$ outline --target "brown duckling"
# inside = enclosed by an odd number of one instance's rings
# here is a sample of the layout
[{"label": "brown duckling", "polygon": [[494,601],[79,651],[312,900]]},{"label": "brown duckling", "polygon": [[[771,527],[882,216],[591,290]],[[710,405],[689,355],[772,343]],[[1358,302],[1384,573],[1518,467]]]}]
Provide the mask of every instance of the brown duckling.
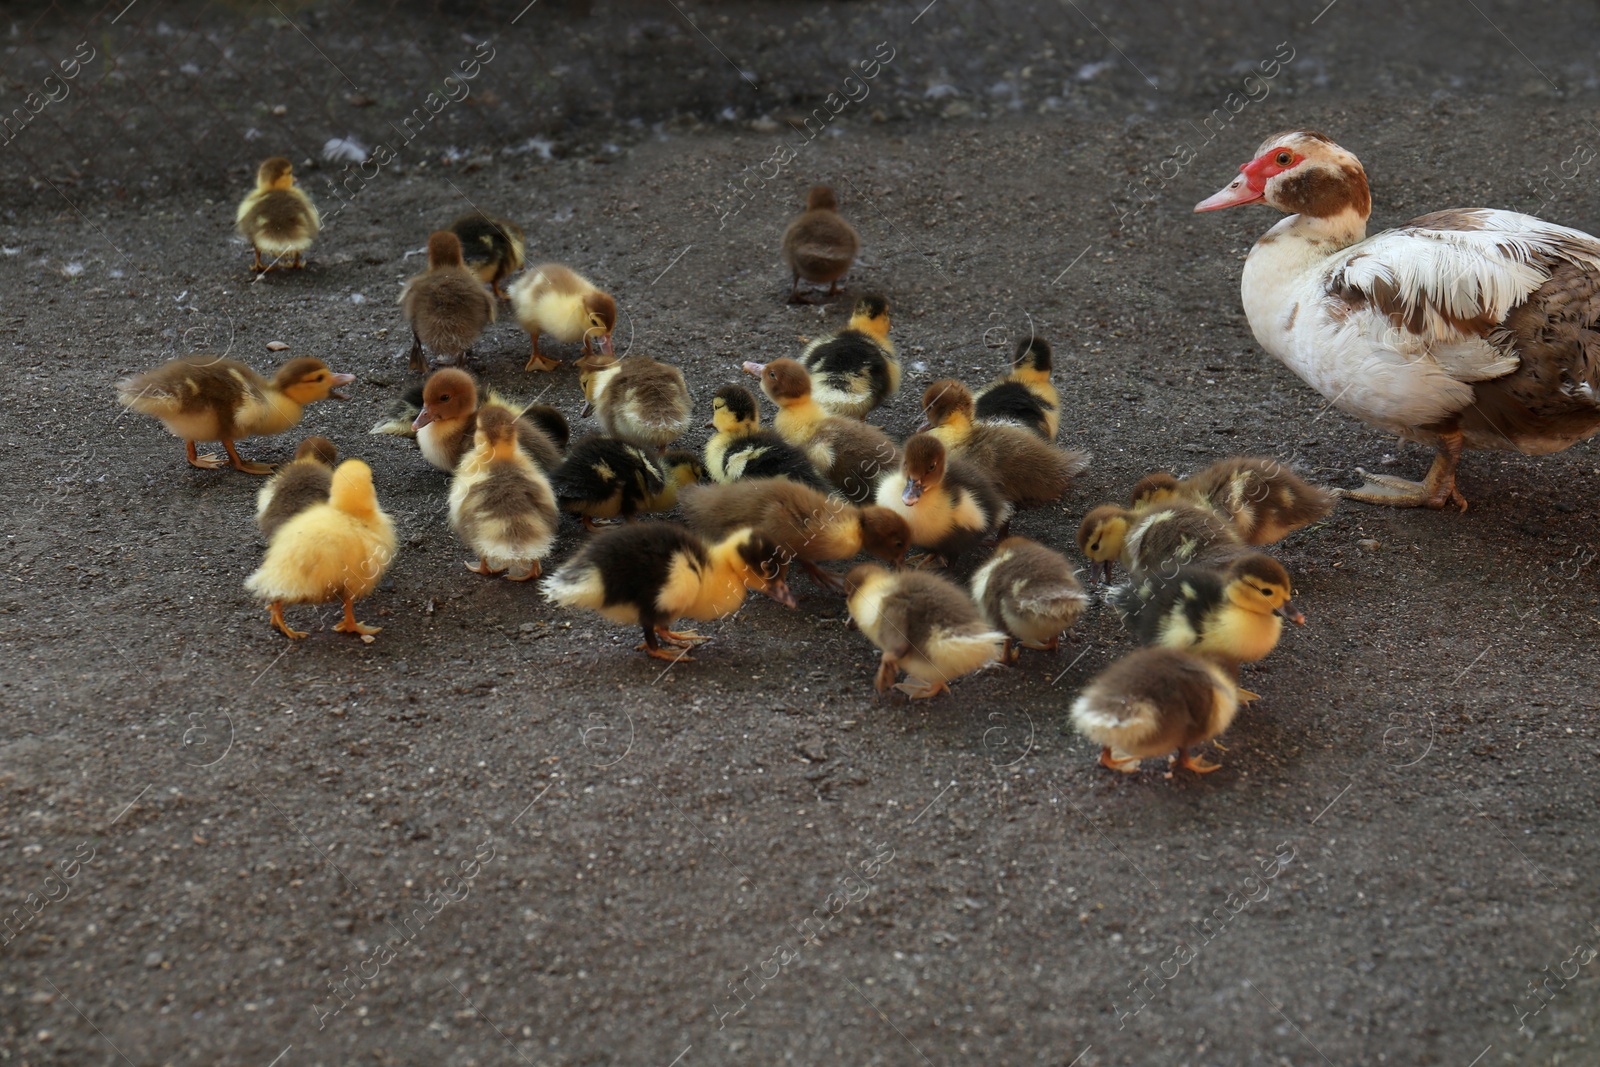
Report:
[{"label": "brown duckling", "polygon": [[875,564],[860,564],[848,573],[845,582],[850,617],[882,654],[874,686],[880,693],[889,688],[903,669],[910,681],[894,686],[915,700],[950,691],[948,682],[999,661],[1006,636],[985,624],[967,592],[942,576],[916,571],[891,572]]},{"label": "brown duckling", "polygon": [[993,478],[975,465],[950,457],[942,442],[931,434],[915,434],[905,442],[901,469],[885,473],[877,484],[875,502],[901,515],[910,526],[912,544],[926,549],[948,566],[956,566],[962,557],[1001,527],[1011,516],[1011,505],[1003,498]]},{"label": "brown duckling", "polygon": [[455,469],[448,496],[451,527],[478,556],[477,563],[467,562],[468,569],[485,576],[505,575],[516,582],[540,576],[541,562],[554,541],[561,517],[548,479],[520,446],[516,414],[504,407],[488,406],[477,413],[473,450],[463,457]]},{"label": "brown duckling", "polygon": [[509,296],[518,321],[531,336],[532,352],[525,370],[553,371],[561,362],[543,355],[539,346],[540,334],[547,334],[562,343],[582,342],[589,353],[613,357],[612,337],[617,321],[617,306],[613,297],[567,267],[551,263],[533,268],[512,284]]},{"label": "brown duckling", "polygon": [[297,449],[294,460],[284,466],[263,486],[257,497],[257,526],[268,540],[285,521],[314,504],[325,503],[330,495],[333,469],[337,461],[337,450],[331,441],[319,436],[311,436],[304,439]]},{"label": "brown duckling", "polygon": [[580,381],[586,400],[582,416],[596,415],[605,433],[643,446],[663,449],[687,430],[692,412],[692,403],[684,376],[678,368],[640,355],[633,355],[621,360],[605,355],[590,354],[579,359]]},{"label": "brown duckling", "polygon": [[524,266],[525,240],[523,231],[514,223],[478,212],[472,212],[455,219],[449,227],[460,241],[465,266],[485,284],[489,285],[494,297],[504,298],[500,284]]},{"label": "brown duckling", "polygon": [[1244,542],[1232,524],[1210,508],[1175,502],[1129,510],[1116,505],[1099,506],[1086,515],[1077,533],[1077,545],[1091,561],[1091,572],[1099,564],[1105,581],[1111,581],[1113,561],[1119,561],[1136,580],[1147,572],[1168,573],[1186,565],[1217,565],[1244,553]]},{"label": "brown duckling", "polygon": [[714,431],[704,448],[705,464],[710,476],[715,482],[726,483],[748,478],[785,477],[823,492],[830,488],[807,455],[772,431],[762,429],[758,402],[750,391],[736,383],[719,387],[714,395],[712,421],[708,427]]},{"label": "brown duckling", "polygon": [[1059,429],[1059,395],[1051,379],[1053,351],[1043,338],[1030,337],[1018,343],[1011,371],[985,386],[975,394],[975,419],[980,422],[1010,424],[1029,430],[1048,442],[1054,442]]},{"label": "brown duckling", "polygon": [[780,359],[764,365],[747,364],[745,368],[759,374],[764,393],[779,407],[773,426],[784,440],[804,451],[824,478],[854,504],[872,502],[876,483],[882,473],[901,465],[899,449],[881,429],[857,420],[827,415],[812,395],[810,376],[796,360]]},{"label": "brown duckling", "polygon": [[[230,463],[240,471],[260,475],[271,474],[273,466],[241,459],[234,443],[245,438],[283,433],[300,422],[305,405],[328,398],[349,399],[337,389],[355,380],[352,374],[333,373],[321,360],[304,357],[292,359],[279,368],[270,382],[240,362],[199,353],[177,359],[118,383],[118,400],[126,407],[160,420],[170,433],[185,440],[189,464],[202,469],[217,469]],[[196,442],[220,440],[228,459],[212,454],[198,455]]]},{"label": "brown duckling", "polygon": [[956,457],[968,460],[992,474],[1005,498],[1022,507],[1040,505],[1059,499],[1075,477],[1089,465],[1086,453],[1059,449],[1026,430],[1010,425],[973,422],[974,406],[971,394],[960,381],[945,379],[932,383],[923,394],[923,406],[926,418],[918,432],[932,432]]},{"label": "brown duckling", "polygon": [[463,456],[473,449],[477,414],[483,407],[503,407],[517,415],[516,424],[520,446],[542,470],[551,471],[560,465],[567,435],[565,420],[555,409],[538,404],[522,409],[492,393],[480,404],[476,380],[466,371],[456,368],[444,368],[432,374],[423,386],[422,405],[412,425],[419,448],[431,466],[452,473]]},{"label": "brown duckling", "polygon": [[542,582],[543,594],[555,604],[590,609],[613,621],[642,627],[645,642],[637,647],[653,657],[673,661],[692,659],[687,653],[662,650],[663,643],[685,649],[707,639],[694,632],[676,633],[667,627],[679,617],[708,621],[730,615],[744,603],[747,590],[755,590],[792,609],[796,602],[786,583],[787,560],[783,550],[764,535],[747,527],[736,531],[712,545],[682,526],[665,522],[643,522],[611,528],[588,540],[578,553]]},{"label": "brown duckling", "polygon": [[1070,717],[1078,732],[1102,746],[1100,764],[1110,769],[1129,774],[1137,770],[1141,759],[1170,754],[1179,766],[1203,774],[1218,770],[1220,765],[1192,755],[1190,749],[1223,734],[1237,714],[1241,695],[1233,678],[1222,665],[1174,648],[1143,648],[1123,657],[1094,679],[1071,706]]},{"label": "brown duckling", "polygon": [[860,240],[855,230],[837,213],[838,203],[833,188],[817,184],[808,191],[806,210],[787,226],[782,243],[784,258],[791,268],[793,278],[788,303],[804,303],[799,290],[801,280],[818,285],[829,284],[827,298],[837,294],[839,280],[849,271],[860,248]]},{"label": "brown duckling", "polygon": [[1058,649],[1060,633],[1074,625],[1090,602],[1068,561],[1059,553],[1026,538],[1014,535],[1000,542],[991,558],[974,573],[971,584],[973,598],[991,627],[1007,632],[1003,653],[1006,662],[1014,661],[1020,653],[1017,646],[1051,652]]},{"label": "brown duckling", "polygon": [[[291,161],[282,157],[272,157],[259,165],[255,188],[240,204],[236,214],[236,230],[251,243],[255,257],[252,270],[259,274],[273,269],[284,256],[292,256],[291,266],[297,269],[304,268],[303,253],[309,249],[320,229],[320,215],[315,205],[295,181]],[[274,257],[272,263],[263,264],[262,252]]]},{"label": "brown duckling", "polygon": [[398,299],[413,334],[409,360],[410,369],[425,374],[430,367],[423,351],[424,345],[458,366],[464,363],[473,345],[496,316],[495,300],[463,262],[461,241],[452,231],[435,231],[428,240],[428,270],[407,280]]},{"label": "brown duckling", "polygon": [[[884,403],[900,389],[902,370],[889,335],[890,324],[887,300],[880,295],[867,295],[858,300],[846,327],[834,334],[817,339],[808,344],[797,359],[811,377],[814,398],[828,414],[859,419]],[[746,370],[759,375],[759,364],[746,363]]]},{"label": "brown duckling", "polygon": [[1245,542],[1254,545],[1274,544],[1296,530],[1322,519],[1332,511],[1337,499],[1335,495],[1302,479],[1284,464],[1269,457],[1234,457],[1217,462],[1186,480],[1185,487],[1189,495],[1207,503],[1229,517]]},{"label": "brown duckling", "polygon": [[1186,567],[1171,575],[1147,573],[1144,578],[1114,588],[1110,598],[1126,625],[1142,643],[1186,650],[1209,657],[1231,667],[1260,660],[1273,650],[1280,638],[1283,618],[1303,626],[1304,617],[1291,601],[1291,579],[1281,563],[1259,552],[1236,558],[1221,568]]}]

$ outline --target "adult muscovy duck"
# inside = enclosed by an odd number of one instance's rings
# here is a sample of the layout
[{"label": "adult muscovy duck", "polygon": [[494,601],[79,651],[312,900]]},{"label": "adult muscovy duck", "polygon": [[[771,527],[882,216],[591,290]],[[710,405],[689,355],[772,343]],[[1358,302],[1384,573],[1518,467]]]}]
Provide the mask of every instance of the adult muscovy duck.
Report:
[{"label": "adult muscovy duck", "polygon": [[1197,213],[1261,201],[1289,214],[1257,241],[1244,266],[1241,289],[1245,312],[1258,342],[1338,408],[1404,438],[1437,447],[1436,459],[1423,483],[1359,471],[1367,484],[1343,494],[1367,502],[1403,506],[1467,506],[1456,486],[1456,467],[1463,449],[1502,449],[1537,455],[1559,451],[1600,431],[1600,238],[1522,214],[1490,209],[1438,211],[1367,238],[1371,202],[1365,171],[1356,157],[1320,133],[1301,130],[1270,137],[1231,183],[1195,207]]}]

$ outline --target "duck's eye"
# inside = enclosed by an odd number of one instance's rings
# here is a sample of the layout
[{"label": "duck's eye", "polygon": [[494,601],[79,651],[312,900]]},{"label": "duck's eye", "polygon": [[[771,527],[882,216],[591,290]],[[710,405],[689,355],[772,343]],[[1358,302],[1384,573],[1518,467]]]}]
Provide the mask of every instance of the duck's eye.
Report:
[{"label": "duck's eye", "polygon": [[1291,153],[1287,151],[1280,151],[1275,157],[1275,161],[1279,166],[1286,167],[1290,165],[1293,158]]}]

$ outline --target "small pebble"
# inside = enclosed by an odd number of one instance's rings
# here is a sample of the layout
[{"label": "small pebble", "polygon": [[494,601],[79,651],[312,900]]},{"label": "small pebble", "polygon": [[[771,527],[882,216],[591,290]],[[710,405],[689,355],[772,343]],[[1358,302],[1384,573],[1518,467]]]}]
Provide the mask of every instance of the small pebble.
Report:
[{"label": "small pebble", "polygon": [[159,951],[151,951],[146,954],[143,959],[143,965],[147,968],[153,969],[159,967],[163,961],[163,954]]},{"label": "small pebble", "polygon": [[1375,552],[1381,547],[1381,543],[1375,539],[1367,538],[1358,540],[1358,545],[1364,550],[1368,552]]},{"label": "small pebble", "polygon": [[286,343],[279,341],[270,341],[266,346],[267,350],[275,352],[287,350],[290,346]]}]

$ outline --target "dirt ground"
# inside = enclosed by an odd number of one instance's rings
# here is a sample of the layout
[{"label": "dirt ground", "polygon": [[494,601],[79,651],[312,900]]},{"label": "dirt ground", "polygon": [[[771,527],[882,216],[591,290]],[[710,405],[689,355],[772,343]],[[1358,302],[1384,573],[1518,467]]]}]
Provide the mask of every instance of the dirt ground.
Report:
[{"label": "dirt ground", "polygon": [[[608,285],[624,308],[616,345],[681,365],[701,412],[742,360],[777,358],[843,320],[849,302],[789,308],[776,239],[812,181],[832,182],[867,244],[849,289],[888,294],[908,385],[880,421],[907,434],[922,384],[944,375],[986,381],[1030,328],[1056,344],[1065,442],[1093,453],[1093,466],[1059,506],[1025,513],[1015,530],[1068,551],[1080,516],[1155,467],[1190,471],[1226,454],[1273,454],[1327,484],[1354,485],[1357,464],[1420,475],[1429,457],[1342,416],[1256,347],[1238,303],[1239,265],[1270,212],[1188,213],[1277,129],[1319,127],[1361,156],[1373,178],[1376,229],[1443,206],[1510,206],[1593,231],[1600,225],[1596,170],[1561,164],[1600,138],[1593,10],[1390,4],[1033,7],[941,2],[708,7],[698,29],[672,5],[474,10],[459,22],[426,8],[140,6],[81,26],[53,6],[12,16],[4,80],[9,108],[82,38],[116,61],[80,112],[44,113],[0,154],[14,197],[0,207],[0,459],[7,499],[0,614],[0,1064],[916,1064],[925,1065],[1598,1064],[1596,845],[1599,456],[1593,443],[1547,458],[1474,453],[1463,465],[1464,515],[1348,505],[1277,547],[1309,621],[1244,678],[1264,698],[1240,714],[1214,776],[1110,775],[1064,719],[1075,691],[1132,645],[1107,607],[1095,606],[1068,647],[957,682],[953,695],[917,705],[873,698],[874,652],[833,597],[798,578],[799,611],[754,598],[691,663],[667,668],[632,651],[636,632],[546,604],[534,588],[471,576],[445,520],[445,480],[404,440],[366,435],[408,381],[396,296],[430,230],[477,204],[522,222],[533,260],[564,260]],[[359,376],[349,403],[312,406],[301,427],[369,461],[403,547],[362,617],[385,628],[370,646],[331,631],[334,609],[295,609],[310,638],[290,645],[241,587],[260,556],[250,476],[188,468],[179,441],[113,402],[115,380],[192,349],[261,366],[308,354]],[[284,121],[305,186],[332,215],[327,138],[373,140],[428,82],[391,60],[414,52],[441,70],[469,54],[493,18],[503,25],[470,122],[428,128],[330,220],[305,271],[252,279],[231,222],[246,174],[278,145],[220,71],[185,86],[140,71],[224,31],[237,38],[243,79],[316,104]],[[479,346],[490,385],[561,406],[581,431],[576,373],[525,375],[526,337],[507,315]],[[815,108],[882,40],[895,51],[872,88],[810,141],[782,121]],[[536,115],[517,106],[562,40],[587,109]],[[1208,138],[1201,123],[1285,40],[1294,50],[1271,87]],[[731,189],[787,142],[796,159],[748,197]],[[252,458],[286,460],[300,433],[245,444]],[[351,110],[337,64],[381,99]],[[1183,141],[1197,153],[1174,177],[1149,178]],[[198,130],[193,154],[160,146],[172,129]],[[556,561],[585,536],[568,522]]]}]

